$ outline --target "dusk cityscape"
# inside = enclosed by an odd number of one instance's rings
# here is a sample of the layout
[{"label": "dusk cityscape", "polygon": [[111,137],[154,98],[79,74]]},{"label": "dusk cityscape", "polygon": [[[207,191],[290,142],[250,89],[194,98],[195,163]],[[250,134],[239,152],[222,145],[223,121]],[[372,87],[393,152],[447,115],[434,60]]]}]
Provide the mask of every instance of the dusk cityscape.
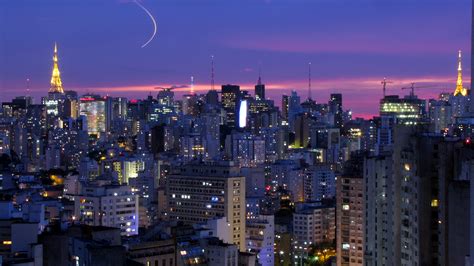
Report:
[{"label": "dusk cityscape", "polygon": [[234,266],[308,265],[323,266],[474,266],[474,185],[474,106],[471,79],[474,74],[474,9],[472,0],[99,0],[0,0],[0,265],[47,266],[180,266],[191,265]]}]

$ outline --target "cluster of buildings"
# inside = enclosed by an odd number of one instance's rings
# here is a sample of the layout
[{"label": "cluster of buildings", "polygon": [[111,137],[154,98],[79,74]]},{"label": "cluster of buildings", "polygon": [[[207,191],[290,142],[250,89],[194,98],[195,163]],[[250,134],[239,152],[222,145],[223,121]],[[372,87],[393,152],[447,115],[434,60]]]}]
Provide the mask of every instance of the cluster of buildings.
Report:
[{"label": "cluster of buildings", "polygon": [[36,104],[30,96],[20,96],[0,105],[0,263],[7,265],[144,265],[148,266],[207,265],[472,265],[474,253],[474,230],[471,180],[474,176],[474,148],[473,144],[474,108],[469,90],[462,86],[461,56],[459,52],[458,81],[454,93],[444,93],[437,99],[424,100],[416,97],[414,83],[408,96],[386,95],[380,101],[380,114],[370,119],[352,118],[352,111],[343,109],[343,94],[333,93],[326,103],[310,98],[302,100],[296,91],[282,97],[279,104],[265,97],[265,86],[259,77],[253,93],[231,84],[199,94],[192,91],[177,100],[172,88],[160,88],[159,92],[144,99],[131,99],[93,94],[79,95],[74,91],[64,89],[58,63],[58,51],[55,45],[51,83],[48,94]]}]

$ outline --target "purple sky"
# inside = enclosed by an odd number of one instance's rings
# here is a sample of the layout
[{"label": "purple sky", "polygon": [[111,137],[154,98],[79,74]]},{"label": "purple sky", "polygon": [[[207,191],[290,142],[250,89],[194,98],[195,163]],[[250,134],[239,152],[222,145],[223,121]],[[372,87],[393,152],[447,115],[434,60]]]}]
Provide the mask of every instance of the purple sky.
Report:
[{"label": "purple sky", "polygon": [[216,84],[235,83],[248,90],[256,82],[260,64],[263,78],[269,89],[268,95],[279,103],[281,94],[297,89],[303,97],[307,96],[308,62],[312,62],[313,98],[320,102],[327,101],[330,92],[343,92],[346,107],[352,109],[356,115],[376,114],[381,93],[380,80],[385,76],[394,81],[389,88],[389,93],[409,93],[399,89],[413,82],[433,84],[435,88],[420,89],[419,94],[425,97],[433,97],[441,91],[453,90],[456,77],[457,49],[463,49],[465,85],[469,85],[471,0],[201,0],[141,0],[142,4],[152,12],[158,23],[158,35],[146,48],[140,48],[153,32],[152,24],[146,14],[133,1],[121,0],[0,0],[0,101],[5,101],[15,96],[26,94],[26,78],[30,79],[30,94],[38,98],[47,92],[50,80],[52,49],[54,42],[58,42],[62,77],[65,89],[141,98],[148,94],[156,85],[187,84],[193,74],[197,89],[208,89],[210,81],[210,55],[215,55]]}]

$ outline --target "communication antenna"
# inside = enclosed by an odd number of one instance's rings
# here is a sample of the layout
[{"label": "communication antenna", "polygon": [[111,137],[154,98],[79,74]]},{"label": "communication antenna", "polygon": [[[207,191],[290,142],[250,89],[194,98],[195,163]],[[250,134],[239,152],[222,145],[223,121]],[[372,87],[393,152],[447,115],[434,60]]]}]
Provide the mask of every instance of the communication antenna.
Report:
[{"label": "communication antenna", "polygon": [[26,93],[27,91],[26,96],[29,96],[30,88],[30,80],[28,77],[26,80]]},{"label": "communication antenna", "polygon": [[308,76],[308,99],[310,100],[312,99],[311,88],[311,62],[309,62],[308,67],[309,68],[308,71],[309,69]]},{"label": "communication antenna", "polygon": [[214,90],[215,89],[214,86],[215,85],[214,80],[214,55],[211,55],[211,90]]}]

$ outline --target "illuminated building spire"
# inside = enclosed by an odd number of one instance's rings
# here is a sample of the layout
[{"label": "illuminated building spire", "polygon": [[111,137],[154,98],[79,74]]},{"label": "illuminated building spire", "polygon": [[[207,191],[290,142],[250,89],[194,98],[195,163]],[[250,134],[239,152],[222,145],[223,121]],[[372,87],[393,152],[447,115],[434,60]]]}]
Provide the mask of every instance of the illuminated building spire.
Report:
[{"label": "illuminated building spire", "polygon": [[53,67],[51,81],[51,86],[49,90],[49,92],[54,93],[64,93],[58,65],[58,63],[57,44],[55,43],[54,49],[53,62]]},{"label": "illuminated building spire", "polygon": [[467,91],[464,87],[463,89],[462,72],[462,67],[461,54],[461,50],[459,50],[458,55],[458,73],[456,87],[454,94],[454,96],[456,96],[460,94],[463,96],[465,96],[467,95]]}]

